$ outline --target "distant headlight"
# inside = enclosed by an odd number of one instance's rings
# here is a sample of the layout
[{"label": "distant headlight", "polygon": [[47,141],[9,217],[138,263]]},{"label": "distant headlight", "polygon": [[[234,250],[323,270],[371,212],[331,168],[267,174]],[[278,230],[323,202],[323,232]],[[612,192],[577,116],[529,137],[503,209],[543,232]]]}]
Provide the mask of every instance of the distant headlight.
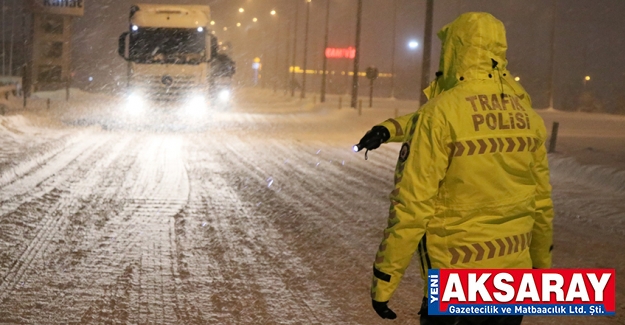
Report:
[{"label": "distant headlight", "polygon": [[144,112],[145,106],[145,102],[144,98],[140,95],[135,93],[128,96],[127,100],[126,105],[127,112],[131,114],[132,115],[139,115]]},{"label": "distant headlight", "polygon": [[218,95],[218,99],[223,102],[226,102],[230,100],[231,94],[229,90],[221,90]]}]

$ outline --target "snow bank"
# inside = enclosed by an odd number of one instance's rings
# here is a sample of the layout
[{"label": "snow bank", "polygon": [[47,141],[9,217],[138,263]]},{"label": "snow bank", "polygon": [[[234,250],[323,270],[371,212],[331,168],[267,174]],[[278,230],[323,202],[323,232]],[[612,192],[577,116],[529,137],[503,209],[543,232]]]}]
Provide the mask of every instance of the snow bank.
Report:
[{"label": "snow bank", "polygon": [[[234,90],[232,110],[218,113],[211,123],[226,125],[248,120],[255,123],[242,123],[259,128],[279,125],[282,118],[301,124],[301,130],[310,128],[311,121],[318,121],[310,132],[330,134],[334,138],[347,138],[356,140],[373,125],[388,118],[416,111],[419,102],[374,97],[373,108],[368,108],[368,98],[362,96],[363,103],[362,116],[358,115],[356,110],[349,108],[350,100],[349,95],[328,95],[326,103],[319,103],[319,94],[308,93],[306,98],[292,97],[281,89],[275,93],[270,89],[239,88]],[[122,98],[112,95],[90,93],[77,89],[70,89],[70,102],[65,101],[65,90],[35,93],[27,109],[22,109],[21,99],[12,97],[8,100],[0,98],[0,105],[5,105],[9,114],[0,117],[0,146],[12,146],[17,150],[21,146],[25,148],[46,138],[57,138],[59,133],[73,133],[66,125],[107,125],[120,120]],[[581,143],[585,146],[593,147],[608,142],[606,137],[610,137],[612,143],[619,143],[619,139],[625,139],[625,117],[602,114],[572,113],[551,110],[537,110],[545,119],[547,126],[553,121],[559,121],[561,125],[560,136],[572,143]],[[576,151],[566,148],[567,142],[559,140],[558,149],[562,148],[565,155],[558,154],[549,156],[553,177],[565,178],[618,192],[625,192],[625,166],[615,158],[614,168],[602,166],[606,162],[594,152],[585,160],[574,159]],[[622,152],[624,148],[602,146],[604,152]],[[48,98],[51,102],[51,109],[46,108]],[[259,118],[257,114],[263,114],[267,118]],[[343,109],[338,109],[339,99]]]},{"label": "snow bank", "polygon": [[315,104],[315,94],[310,94],[306,99],[300,99],[299,92],[293,97],[285,93],[283,89],[278,90],[274,93],[272,89],[244,88],[234,89],[232,106],[232,110],[236,112],[242,111],[249,113],[274,114],[278,114],[309,111],[319,108]]},{"label": "snow bank", "polygon": [[625,170],[620,170],[613,168],[597,165],[583,165],[577,162],[575,158],[552,155],[549,156],[549,163],[552,176],[560,179],[564,179],[586,184],[612,192],[625,193]]},{"label": "snow bank", "polygon": [[[36,92],[32,95],[32,99],[41,99],[62,100],[66,100],[67,94],[65,88],[60,90],[50,91],[44,91]],[[70,88],[70,99],[82,101],[83,100],[92,100],[96,98],[106,96],[101,94],[87,92],[80,89],[74,88]]]}]

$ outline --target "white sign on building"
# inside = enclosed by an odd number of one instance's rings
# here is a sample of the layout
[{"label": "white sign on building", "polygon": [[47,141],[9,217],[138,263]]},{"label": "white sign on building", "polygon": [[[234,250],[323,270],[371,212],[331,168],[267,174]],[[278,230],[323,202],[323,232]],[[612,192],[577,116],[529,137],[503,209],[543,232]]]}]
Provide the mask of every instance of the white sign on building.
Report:
[{"label": "white sign on building", "polygon": [[33,8],[34,12],[49,14],[67,15],[74,16],[84,16],[84,8],[85,0],[32,0]]}]

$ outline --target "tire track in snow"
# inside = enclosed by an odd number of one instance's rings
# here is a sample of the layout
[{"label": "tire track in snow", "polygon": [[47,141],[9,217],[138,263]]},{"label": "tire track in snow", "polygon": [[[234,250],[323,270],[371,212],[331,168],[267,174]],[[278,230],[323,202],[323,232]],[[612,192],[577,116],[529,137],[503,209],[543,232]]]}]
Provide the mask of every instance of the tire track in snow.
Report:
[{"label": "tire track in snow", "polygon": [[40,168],[50,160],[61,154],[70,147],[75,145],[81,142],[83,137],[88,136],[92,133],[88,131],[84,131],[79,134],[72,133],[66,134],[59,138],[25,150],[20,152],[15,155],[10,155],[11,163],[4,163],[1,169],[0,176],[0,189],[22,178],[27,176]]},{"label": "tire track in snow", "polygon": [[[188,283],[200,286],[205,289],[210,297],[208,302],[206,298],[190,309],[204,311],[200,317],[210,323],[230,324],[249,323],[317,323],[316,315],[309,310],[302,309],[302,304],[293,288],[295,287],[294,277],[285,276],[283,270],[285,265],[305,273],[299,266],[301,263],[282,242],[280,234],[262,219],[266,217],[258,215],[254,212],[255,203],[241,202],[237,185],[240,174],[231,172],[232,162],[237,157],[223,151],[215,141],[190,150],[189,172],[192,183],[192,194],[188,215],[196,215],[195,211],[205,214],[205,224],[195,232],[191,233],[196,253],[188,259],[190,274]],[[203,269],[194,267],[208,262],[209,268]],[[195,291],[196,295],[201,298],[200,292]],[[329,315],[333,312],[325,310]]]},{"label": "tire track in snow", "polygon": [[[257,261],[254,265],[269,265],[271,269],[264,271],[263,267],[252,275],[261,289],[269,283],[274,283],[271,290],[277,293],[273,295],[265,294],[263,299],[267,301],[268,314],[280,316],[280,322],[305,323],[318,323],[335,322],[338,318],[335,309],[327,299],[326,292],[313,280],[315,276],[313,270],[306,266],[306,261],[292,249],[291,244],[283,234],[283,229],[276,227],[272,220],[279,216],[269,211],[258,209],[258,200],[263,200],[262,196],[252,187],[247,188],[248,183],[244,179],[250,177],[254,178],[257,172],[255,166],[242,166],[239,161],[239,156],[236,149],[228,148],[221,149],[230,145],[220,141],[217,152],[211,156],[221,157],[219,165],[222,171],[225,184],[221,185],[216,184],[210,187],[236,186],[234,193],[229,195],[235,195],[236,208],[244,215],[238,216],[239,223],[217,229],[217,233],[225,232],[229,233],[236,232],[227,238],[239,238],[242,243],[235,246],[242,246],[248,249],[235,253]],[[282,310],[274,310],[273,305],[283,305]],[[230,137],[228,142],[238,142]],[[242,204],[245,208],[237,208]],[[230,167],[224,170],[224,166]]]},{"label": "tire track in snow", "polygon": [[185,215],[191,223],[195,223],[190,217],[203,223],[191,234],[190,243],[194,245],[192,256],[188,259],[190,275],[186,282],[189,287],[186,291],[191,298],[192,309],[202,311],[198,316],[207,323],[230,324],[260,324],[270,322],[264,297],[261,293],[262,288],[256,279],[257,273],[252,270],[256,268],[254,253],[249,249],[249,241],[253,240],[244,234],[245,229],[250,229],[241,221],[247,217],[246,209],[239,201],[231,184],[224,177],[229,165],[219,158],[220,153],[205,148],[214,148],[217,142],[204,143],[202,148],[195,141],[196,145],[189,147],[188,167],[192,188],[190,205],[185,210]]},{"label": "tire track in snow", "polygon": [[[40,211],[46,214],[40,222],[41,226],[25,249],[3,276],[0,286],[0,301],[3,301],[15,286],[26,279],[27,273],[32,272],[31,266],[36,259],[44,255],[49,243],[68,223],[67,217],[68,211],[76,210],[79,203],[75,201],[71,188],[75,186],[80,194],[85,195],[98,183],[97,171],[91,168],[103,155],[107,154],[113,145],[110,136],[94,139],[90,139],[68,153],[69,157],[59,157],[59,163],[53,165],[55,170],[69,172],[67,176],[70,184],[67,189],[54,188],[48,197],[51,201],[44,198],[42,203],[46,205],[50,204],[45,211]],[[113,150],[120,152],[126,144],[117,144]],[[8,214],[7,219],[13,219]],[[48,174],[46,171],[40,174]],[[61,163],[67,164],[60,166]]]},{"label": "tire track in snow", "polygon": [[[188,200],[188,179],[184,165],[183,144],[178,137],[170,138],[166,136],[150,135],[136,145],[140,150],[132,173],[136,175],[126,181],[121,187],[124,191],[125,201],[122,210],[112,223],[117,226],[110,230],[116,237],[112,244],[103,247],[102,251],[112,250],[116,252],[113,258],[95,263],[116,279],[111,284],[96,283],[96,287],[105,287],[95,303],[90,306],[81,319],[84,324],[114,322],[176,324],[186,317],[177,305],[177,280],[179,273],[173,253],[176,249],[174,237],[175,219]],[[123,313],[115,313],[110,309],[113,304],[125,308]],[[125,293],[120,298],[114,295],[119,292]],[[120,320],[120,315],[126,317]],[[97,258],[100,254],[94,254]]]},{"label": "tire track in snow", "polygon": [[7,184],[0,186],[0,217],[5,214],[12,211],[29,199],[33,197],[40,197],[52,188],[59,186],[71,175],[71,168],[75,169],[81,167],[77,161],[86,157],[107,141],[107,137],[98,137],[91,135],[85,136],[79,141],[69,144],[53,154],[41,164],[37,164],[36,167],[30,168],[27,172],[12,180]]},{"label": "tire track in snow", "polygon": [[[285,238],[292,238],[293,248],[316,273],[315,278],[323,288],[341,286],[353,294],[347,296],[331,290],[328,295],[343,315],[344,320],[364,324],[372,321],[367,316],[371,309],[367,303],[373,257],[386,219],[387,197],[380,197],[366,203],[359,214],[351,210],[354,204],[341,204],[356,200],[351,194],[360,191],[361,182],[350,182],[350,178],[358,175],[345,175],[356,170],[363,175],[377,171],[364,164],[362,169],[347,170],[342,164],[325,164],[326,167],[314,167],[309,162],[317,156],[307,150],[292,150],[292,144],[276,141],[269,143],[261,153],[255,152],[259,146],[253,141],[234,141],[230,136],[226,145],[231,147],[232,155],[237,156],[232,162],[239,167],[248,169],[248,174],[257,174],[256,181],[247,181],[248,185],[257,186],[256,200],[262,202],[261,210],[266,213],[280,216],[269,218],[278,228],[285,231]],[[417,268],[413,265],[406,273],[402,287],[397,293],[398,301],[406,301],[405,308],[416,317],[416,312],[410,302],[422,286]],[[260,188],[269,174],[273,177],[275,187],[281,187],[275,191]],[[392,186],[390,182],[369,184],[370,188]],[[292,166],[281,163],[283,153],[293,162]],[[331,261],[331,267],[341,269],[339,273],[333,272],[324,261]],[[314,252],[323,252],[323,259],[318,258]],[[380,210],[379,216],[370,211]],[[329,318],[326,322],[336,322]],[[361,297],[353,300],[354,295]]]}]

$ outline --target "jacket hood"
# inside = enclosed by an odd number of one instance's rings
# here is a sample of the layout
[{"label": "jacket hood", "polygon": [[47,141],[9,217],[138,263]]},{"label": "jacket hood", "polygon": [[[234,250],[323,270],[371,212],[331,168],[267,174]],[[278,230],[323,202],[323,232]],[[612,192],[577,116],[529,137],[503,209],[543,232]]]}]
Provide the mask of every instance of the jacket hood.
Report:
[{"label": "jacket hood", "polygon": [[439,65],[439,75],[436,82],[435,89],[426,90],[426,94],[432,97],[441,92],[450,89],[462,81],[481,79],[491,79],[507,73],[507,61],[506,56],[507,44],[505,27],[502,22],[489,13],[479,12],[469,12],[461,15],[451,23],[445,26],[439,31],[438,36],[442,43],[441,55]]}]

